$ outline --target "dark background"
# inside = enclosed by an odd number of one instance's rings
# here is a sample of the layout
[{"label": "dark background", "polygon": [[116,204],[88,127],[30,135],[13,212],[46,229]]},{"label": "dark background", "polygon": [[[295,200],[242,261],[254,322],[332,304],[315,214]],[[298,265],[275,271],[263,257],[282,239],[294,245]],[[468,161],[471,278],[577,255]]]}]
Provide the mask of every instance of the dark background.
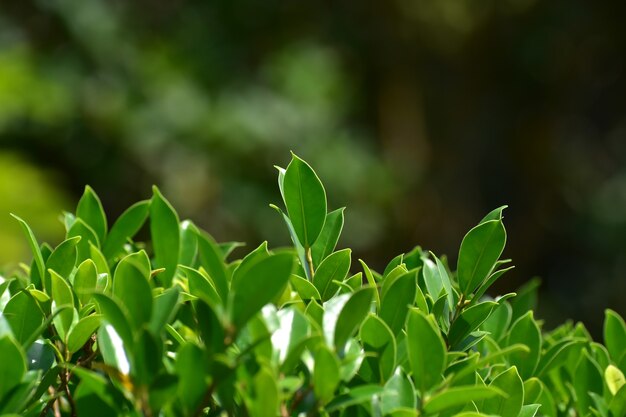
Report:
[{"label": "dark background", "polygon": [[40,238],[57,243],[62,237],[60,210],[72,210],[86,183],[98,191],[112,220],[128,205],[150,195],[150,184],[157,183],[183,216],[193,219],[220,240],[243,240],[253,247],[266,238],[272,246],[288,243],[286,229],[267,203],[280,201],[273,164],[287,165],[291,149],[314,165],[326,186],[331,209],[347,205],[345,231],[341,242],[380,271],[391,257],[418,244],[439,254],[448,253],[454,266],[461,237],[491,209],[509,203],[505,218],[509,239],[505,253],[518,267],[501,279],[495,292],[510,291],[537,274],[542,277],[540,313],[550,327],[568,317],[584,321],[598,335],[605,306],[625,314],[626,274],[626,3],[617,1],[557,0],[405,0],[283,1],[221,0],[215,1],[7,0],[0,2],[0,262],[8,268],[29,257],[23,236],[8,211],[25,217]]}]

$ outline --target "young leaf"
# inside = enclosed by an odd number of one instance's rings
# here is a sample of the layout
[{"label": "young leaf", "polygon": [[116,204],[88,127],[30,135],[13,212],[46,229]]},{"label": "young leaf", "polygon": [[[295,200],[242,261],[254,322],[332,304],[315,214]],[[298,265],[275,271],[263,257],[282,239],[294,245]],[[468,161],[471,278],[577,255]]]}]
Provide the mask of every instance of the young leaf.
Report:
[{"label": "young leaf", "polygon": [[278,253],[261,260],[249,268],[234,284],[231,290],[232,294],[232,302],[230,307],[232,322],[235,327],[240,328],[255,314],[266,304],[272,300],[281,293],[288,281],[293,267],[293,256],[289,253]]},{"label": "young leaf", "polygon": [[603,331],[605,344],[611,358],[614,362],[618,362],[626,352],[626,325],[624,321],[615,311],[606,308],[605,313],[605,318]]},{"label": "young leaf", "polygon": [[533,316],[533,312],[530,311],[518,319],[512,326],[507,339],[508,346],[518,343],[523,343],[529,347],[529,352],[519,352],[511,353],[508,358],[510,364],[516,366],[520,375],[524,380],[529,378],[533,375],[539,361],[542,343],[540,330]]},{"label": "young leaf", "polygon": [[439,330],[431,318],[419,310],[415,309],[411,309],[409,313],[406,330],[407,332],[407,349],[409,361],[416,387],[423,394],[441,380],[446,362],[446,347]]},{"label": "young leaf", "polygon": [[491,313],[498,305],[498,303],[487,301],[475,305],[463,311],[459,317],[451,324],[450,330],[448,336],[448,342],[450,346],[457,347],[469,334],[475,330],[489,317]]},{"label": "young leaf", "polygon": [[147,255],[143,250],[126,256],[119,263],[115,271],[112,290],[113,294],[127,310],[132,324],[135,329],[139,329],[143,324],[149,322],[152,312],[152,293],[150,285],[148,281],[150,272],[145,270],[145,261],[149,262]]},{"label": "young leaf", "polygon": [[49,270],[51,278],[52,294],[52,312],[56,311],[59,307],[67,306],[72,307],[59,313],[58,315],[53,321],[60,338],[66,343],[70,328],[73,324],[76,313],[74,309],[74,300],[73,293],[68,283],[59,275],[54,270]]},{"label": "young leaf", "polygon": [[37,267],[38,272],[40,277],[44,277],[45,273],[45,265],[41,250],[33,232],[29,225],[23,220],[19,217],[13,214],[11,214],[20,224],[26,236],[32,252],[33,252],[34,261]]},{"label": "young leaf", "polygon": [[[57,272],[59,275],[69,277],[76,263],[77,255],[76,246],[81,239],[80,235],[66,240],[65,240],[58,245],[50,255],[46,261],[46,268],[47,270],[51,269]],[[44,279],[44,289],[50,289],[50,278],[48,273]]]},{"label": "young leaf", "polygon": [[517,417],[522,408],[524,396],[524,386],[516,367],[513,366],[501,373],[493,380],[489,386],[497,388],[508,395],[508,397],[500,396],[484,400],[481,411],[487,414],[491,414],[506,417]]},{"label": "young leaf", "polygon": [[315,266],[319,266],[322,261],[334,251],[340,236],[344,223],[344,212],[345,208],[340,208],[327,214],[323,228],[319,236],[311,248],[313,263]]},{"label": "young leaf", "polygon": [[318,267],[313,278],[313,283],[318,290],[321,296],[323,301],[327,301],[335,294],[338,289],[338,285],[332,281],[342,282],[347,278],[351,263],[351,249],[343,249],[332,254],[325,259]]},{"label": "young leaf", "polygon": [[74,353],[81,349],[100,325],[103,316],[96,314],[82,318],[74,325],[69,332],[67,346],[69,352]]},{"label": "young leaf", "polygon": [[81,305],[86,305],[92,297],[92,293],[96,290],[98,277],[97,271],[94,263],[91,259],[87,259],[79,265],[74,276],[74,290]]},{"label": "young leaf", "polygon": [[292,153],[292,159],[286,170],[283,183],[284,189],[284,198],[288,214],[299,241],[306,248],[310,248],[318,237],[324,225],[327,212],[326,194],[323,186],[315,171],[304,161]]},{"label": "young leaf", "polygon": [[107,230],[107,220],[100,199],[91,187],[87,185],[81,198],[78,203],[76,211],[76,217],[81,219],[94,230],[100,242],[104,242]]},{"label": "young leaf", "polygon": [[612,395],[616,395],[619,390],[626,384],[626,379],[624,375],[619,368],[612,365],[610,365],[605,369],[604,378],[606,383]]},{"label": "young leaf", "polygon": [[164,283],[165,287],[169,287],[175,274],[179,256],[180,246],[180,240],[179,219],[177,213],[168,201],[163,197],[158,188],[154,185],[150,208],[150,228],[153,244],[155,260],[155,266],[165,268],[165,271],[159,274],[159,279]]},{"label": "young leaf", "polygon": [[229,273],[225,266],[221,252],[217,244],[211,236],[197,229],[196,229],[198,240],[198,247],[200,262],[202,266],[210,276],[217,292],[222,300],[226,301],[229,291],[229,286],[230,278]]},{"label": "young leaf", "polygon": [[491,220],[480,224],[469,231],[465,236],[460,247],[457,272],[460,287],[463,294],[467,296],[473,292],[490,274],[494,267],[504,248],[506,240],[506,232],[503,224],[501,220]]},{"label": "young leaf", "polygon": [[150,204],[150,200],[146,200],[135,203],[121,214],[113,225],[104,242],[102,251],[107,259],[111,259],[123,251],[124,244],[136,234],[140,230],[148,216]]},{"label": "young leaf", "polygon": [[340,381],[340,376],[339,361],[333,352],[325,345],[321,344],[316,353],[314,359],[315,361],[313,375],[313,386],[316,397],[321,404],[327,404],[333,397],[334,392]]}]

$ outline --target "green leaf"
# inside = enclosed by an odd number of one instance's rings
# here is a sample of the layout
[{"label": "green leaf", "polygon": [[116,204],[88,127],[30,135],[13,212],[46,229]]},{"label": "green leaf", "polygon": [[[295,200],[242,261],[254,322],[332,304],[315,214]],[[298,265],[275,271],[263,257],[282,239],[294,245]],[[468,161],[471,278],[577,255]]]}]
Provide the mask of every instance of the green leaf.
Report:
[{"label": "green leaf", "polygon": [[97,335],[97,339],[98,347],[102,355],[105,364],[115,368],[123,375],[129,375],[132,361],[130,355],[132,351],[132,347],[124,340],[118,331],[119,328],[115,327],[106,320],[104,320]]},{"label": "green leaf", "polygon": [[100,242],[103,242],[106,236],[107,228],[107,221],[105,213],[99,198],[92,188],[87,185],[81,198],[78,203],[76,211],[76,217],[81,219],[94,230]]},{"label": "green leaf", "polygon": [[336,396],[331,402],[327,404],[325,408],[329,413],[355,405],[370,402],[374,396],[378,396],[384,392],[384,388],[378,385],[360,385],[350,389],[347,393]]},{"label": "green leaf", "polygon": [[318,290],[321,296],[323,301],[327,301],[335,294],[339,287],[334,281],[343,282],[348,275],[351,263],[351,249],[343,249],[330,255],[320,264],[315,272],[313,279],[313,283]]},{"label": "green leaf", "polygon": [[612,360],[617,363],[626,352],[626,325],[621,316],[611,309],[605,309],[605,317],[603,330],[605,345]]},{"label": "green leaf", "polygon": [[222,304],[222,301],[213,284],[207,276],[201,272],[192,268],[180,265],[181,268],[187,277],[188,281],[189,293],[202,299],[206,302],[213,306],[217,306]]},{"label": "green leaf", "polygon": [[469,404],[473,401],[478,401],[495,397],[507,398],[507,394],[497,387],[476,385],[478,386],[461,386],[448,388],[430,397],[426,402],[423,409],[426,414],[436,414],[457,406]]},{"label": "green leaf", "polygon": [[602,373],[597,363],[588,353],[586,349],[584,349],[576,367],[573,377],[573,384],[576,395],[576,407],[580,415],[585,415],[588,411],[589,406],[593,404],[592,399],[589,393],[603,394],[603,382]]},{"label": "green leaf", "polygon": [[[66,240],[65,240],[55,248],[46,261],[46,270],[52,269],[62,276],[69,277],[76,263],[77,255],[76,246],[81,239],[80,235]],[[51,287],[49,273],[47,273],[44,279],[44,289],[48,288],[48,294]]]},{"label": "green leaf", "polygon": [[69,285],[64,278],[59,275],[53,270],[49,270],[51,278],[52,292],[52,312],[56,311],[59,308],[65,306],[72,307],[59,313],[57,317],[53,320],[55,327],[60,338],[66,343],[70,328],[73,325],[76,314],[74,308],[74,300],[73,293]]},{"label": "green leaf", "polygon": [[320,300],[321,296],[319,292],[315,286],[309,281],[297,275],[293,274],[290,277],[290,284],[296,291],[302,300],[308,300],[313,299]]},{"label": "green leaf", "polygon": [[325,345],[321,344],[316,352],[314,357],[313,386],[316,397],[321,404],[327,404],[333,397],[333,395],[340,381],[340,376],[339,361],[333,352]]},{"label": "green leaf", "polygon": [[145,262],[149,262],[147,255],[143,250],[126,256],[119,263],[115,271],[112,290],[113,295],[118,299],[128,312],[132,324],[135,329],[139,329],[142,325],[150,320],[152,312],[152,293],[150,285],[148,281],[150,276],[149,270],[145,271]]},{"label": "green leaf", "polygon": [[429,292],[434,300],[438,299],[442,288],[445,289],[449,309],[454,308],[454,295],[449,275],[442,261],[431,252],[431,255],[435,261],[434,265],[430,260],[425,260],[424,263],[423,271],[425,283],[427,288],[431,287],[433,288],[433,293],[429,288]]},{"label": "green leaf", "polygon": [[82,237],[76,245],[77,253],[77,262],[81,262],[90,257],[90,243],[99,248],[100,246],[99,240],[94,230],[81,219],[77,218],[68,231],[66,238],[70,238],[78,236]]},{"label": "green leaf", "polygon": [[502,206],[497,208],[488,213],[479,223],[480,224],[493,220],[501,220],[503,216],[503,210],[509,207],[507,206],[509,205],[504,205]]},{"label": "green leaf", "polygon": [[258,262],[270,256],[267,246],[267,242],[265,241],[255,249],[243,258],[232,274],[231,283],[231,287],[237,285],[237,281],[248,272],[251,267],[252,267]]},{"label": "green leaf", "polygon": [[195,227],[192,222],[188,220],[183,220],[180,225],[180,253],[178,261],[180,265],[184,265],[191,266],[195,264],[198,250],[198,241],[197,234],[195,230]]},{"label": "green leaf", "polygon": [[74,276],[74,290],[81,305],[85,305],[92,299],[92,293],[96,290],[98,277],[95,263],[91,259],[87,259],[79,265]]},{"label": "green leaf", "polygon": [[294,308],[284,308],[277,312],[278,325],[276,330],[272,334],[271,340],[274,352],[279,363],[283,364],[289,360],[291,356],[298,355],[304,347],[302,343],[310,337],[310,325],[304,314]]},{"label": "green leaf", "polygon": [[299,241],[292,224],[288,216],[278,207],[276,205],[270,204],[270,207],[277,211],[281,216],[287,227],[290,237],[295,248],[302,268],[307,279],[312,280],[312,275],[311,271],[312,267],[308,261],[306,252],[303,246]]},{"label": "green leaf", "polygon": [[441,380],[446,363],[446,348],[438,327],[435,324],[432,316],[426,316],[422,311],[415,309],[411,309],[409,313],[406,329],[407,333],[407,349],[409,361],[416,387],[423,394]]},{"label": "green leaf", "polygon": [[369,353],[365,358],[359,373],[368,381],[376,381],[385,382],[391,377],[396,367],[397,345],[393,333],[385,323],[376,315],[370,314],[364,321],[361,326],[360,333],[360,337],[364,350]]},{"label": "green leaf", "polygon": [[[375,279],[371,270],[363,260],[359,259],[360,264],[361,263],[364,273],[366,279],[369,286],[373,288],[377,288],[377,284]],[[380,307],[381,304],[380,295],[377,289],[375,293],[376,308],[377,312]]]},{"label": "green leaf", "polygon": [[158,296],[154,298],[152,316],[149,323],[149,329],[154,335],[158,335],[164,326],[171,321],[177,312],[180,290],[177,285],[166,290]]},{"label": "green leaf", "polygon": [[194,344],[190,343],[183,344],[177,353],[175,366],[179,379],[178,391],[177,396],[181,401],[186,412],[185,415],[191,415],[196,408],[205,392],[206,386],[205,375],[203,371],[208,368],[205,358],[201,349]]},{"label": "green leaf", "polygon": [[622,416],[626,415],[626,385],[622,386],[612,399],[609,405],[609,409],[613,417]]},{"label": "green leaf", "polygon": [[381,409],[384,416],[391,413],[395,410],[403,408],[409,408],[414,409],[416,406],[416,397],[414,388],[412,382],[399,366],[393,376],[389,379],[385,385],[385,389],[381,397]]},{"label": "green leaf", "polygon": [[26,362],[26,358],[25,354],[18,344],[9,336],[5,336],[0,338],[0,369],[0,399],[2,399],[9,391],[20,383],[25,374],[27,369]]},{"label": "green leaf", "polygon": [[473,292],[491,273],[504,248],[506,241],[506,232],[503,224],[501,220],[491,220],[477,225],[467,233],[462,241],[459,253],[458,266],[457,274],[461,292],[467,296]]},{"label": "green leaf", "polygon": [[403,274],[393,282],[385,293],[381,302],[381,306],[379,315],[382,320],[384,320],[395,336],[403,329],[409,309],[413,305],[416,295],[417,285],[415,272],[411,271]]},{"label": "green leaf", "polygon": [[534,417],[537,413],[539,409],[541,406],[541,404],[530,404],[522,406],[520,413],[519,412],[518,417]]},{"label": "green leaf", "polygon": [[344,212],[345,208],[341,208],[327,213],[324,225],[320,234],[311,248],[312,257],[314,266],[317,266],[328,256],[333,252],[337,244],[344,225]]},{"label": "green leaf", "polygon": [[333,339],[335,348],[337,352],[342,352],[348,340],[357,330],[369,312],[373,297],[373,293],[375,290],[369,287],[365,287],[358,290],[351,294],[343,307],[336,320]]},{"label": "green leaf", "polygon": [[520,377],[516,367],[513,366],[496,376],[489,386],[497,388],[509,395],[506,398],[501,396],[484,400],[482,411],[487,414],[491,414],[506,417],[517,417],[521,410],[523,404],[524,394],[524,388],[522,379]]},{"label": "green leaf", "polygon": [[141,328],[135,342],[135,350],[133,355],[132,372],[135,382],[140,385],[149,386],[157,375],[163,361],[163,345],[161,339],[155,336],[145,328]]},{"label": "green leaf", "polygon": [[449,331],[448,338],[449,345],[456,348],[469,334],[475,330],[489,317],[491,313],[498,305],[498,303],[487,301],[470,307],[463,311],[459,317],[452,323]]},{"label": "green leaf", "polygon": [[118,303],[118,302],[108,296],[103,294],[95,293],[93,296],[98,306],[98,311],[103,315],[109,326],[113,328],[118,337],[122,339],[124,345],[131,349],[133,344],[133,336],[130,324],[129,319]]},{"label": "green leaf", "polygon": [[123,399],[121,396],[104,377],[96,373],[81,367],[76,367],[73,372],[77,374],[80,378],[80,382],[76,388],[73,398],[74,398],[77,410],[77,416],[88,415],[94,417],[106,417],[120,414],[119,406],[123,405]]},{"label": "green leaf", "polygon": [[29,225],[23,220],[19,217],[13,214],[11,214],[20,224],[23,230],[26,235],[30,248],[33,253],[34,261],[37,267],[38,272],[40,277],[44,277],[45,273],[45,263],[42,254],[41,250],[33,232]]},{"label": "green leaf", "polygon": [[229,293],[229,285],[230,277],[225,265],[221,252],[217,244],[211,236],[197,229],[196,229],[198,240],[198,247],[200,262],[202,266],[210,276],[217,292],[222,300],[226,300]]},{"label": "green leaf", "polygon": [[253,382],[255,396],[252,415],[260,417],[276,417],[279,413],[279,396],[280,394],[276,379],[267,367],[263,367],[254,377]]},{"label": "green leaf", "polygon": [[102,315],[94,314],[81,319],[73,326],[69,332],[67,343],[67,347],[70,353],[74,353],[81,349],[100,325],[102,319]]},{"label": "green leaf", "polygon": [[134,204],[121,214],[113,225],[104,242],[102,251],[107,259],[111,259],[123,251],[124,244],[136,234],[140,230],[148,216],[150,204],[150,200],[145,200]]},{"label": "green leaf", "polygon": [[626,379],[620,369],[610,364],[605,370],[604,374],[604,378],[611,394],[614,395],[626,384]]},{"label": "green leaf", "polygon": [[232,302],[230,307],[232,322],[235,327],[240,328],[265,305],[279,295],[287,284],[293,265],[293,256],[289,253],[279,253],[270,256],[257,262],[246,271],[234,284],[231,290],[232,296]]},{"label": "green leaf", "polygon": [[27,340],[35,333],[44,320],[43,314],[36,301],[31,294],[26,291],[20,291],[11,298],[6,305],[1,315],[5,317],[12,331],[13,335],[20,344],[24,345]]},{"label": "green leaf", "polygon": [[534,318],[532,311],[529,311],[515,322],[512,326],[507,339],[507,346],[519,343],[523,343],[529,347],[529,352],[519,352],[511,353],[508,357],[509,363],[516,366],[523,380],[530,378],[534,373],[539,361],[542,343],[540,330]]},{"label": "green leaf", "polygon": [[165,268],[165,271],[159,274],[159,279],[164,283],[165,287],[169,287],[175,274],[179,256],[180,246],[180,240],[179,219],[177,213],[168,201],[163,197],[158,188],[154,185],[150,208],[150,229],[152,238],[155,261],[155,267],[160,268]]},{"label": "green leaf", "polygon": [[303,160],[292,154],[292,159],[286,170],[283,183],[284,191],[284,198],[288,214],[299,241],[306,248],[310,248],[319,236],[325,222],[327,211],[326,193],[320,180],[311,167]]}]

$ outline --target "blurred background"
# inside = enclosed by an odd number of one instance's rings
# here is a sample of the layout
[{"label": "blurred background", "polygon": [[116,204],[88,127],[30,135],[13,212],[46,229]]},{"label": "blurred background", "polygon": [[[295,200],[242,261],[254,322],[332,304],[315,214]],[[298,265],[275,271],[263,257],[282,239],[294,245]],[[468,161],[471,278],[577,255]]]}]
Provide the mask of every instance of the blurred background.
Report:
[{"label": "blurred background", "polygon": [[626,314],[626,34],[624,2],[573,0],[346,0],[342,1],[216,0],[25,0],[0,2],[0,263],[6,270],[30,256],[24,238],[9,211],[25,217],[40,239],[56,244],[62,239],[61,210],[73,210],[85,184],[95,187],[112,221],[131,203],[150,196],[150,184],[158,184],[184,218],[191,218],[220,240],[245,240],[250,248],[267,239],[274,246],[289,242],[284,225],[267,203],[280,201],[273,164],[286,166],[292,149],[312,164],[326,185],[330,208],[348,206],[341,244],[380,271],[391,257],[418,244],[439,254],[448,253],[453,266],[462,236],[491,209],[508,203],[505,222],[510,237],[505,254],[517,267],[500,281],[495,292],[511,291],[537,274],[542,278],[539,314],[549,328],[567,317],[584,321],[598,336],[605,306]]}]

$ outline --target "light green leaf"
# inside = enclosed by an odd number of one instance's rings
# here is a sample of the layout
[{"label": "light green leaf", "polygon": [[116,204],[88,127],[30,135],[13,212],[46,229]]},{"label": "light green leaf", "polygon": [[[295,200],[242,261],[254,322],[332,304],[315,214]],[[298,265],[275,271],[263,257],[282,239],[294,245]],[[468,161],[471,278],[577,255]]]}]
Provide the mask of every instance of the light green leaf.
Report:
[{"label": "light green leaf", "polygon": [[297,275],[293,274],[290,277],[290,284],[296,291],[302,300],[308,300],[313,299],[320,300],[321,296],[319,292],[315,286],[309,281]]},{"label": "light green leaf", "polygon": [[32,295],[26,291],[18,291],[7,303],[2,314],[8,323],[12,331],[13,335],[19,343],[23,345],[37,330],[44,320],[43,313]]},{"label": "light green leaf", "polygon": [[211,236],[196,228],[198,239],[198,247],[200,262],[202,266],[210,276],[217,292],[222,300],[226,300],[229,293],[229,288],[230,276],[225,266],[222,254],[217,244]]},{"label": "light green leaf", "polygon": [[40,277],[44,277],[45,273],[45,263],[42,254],[41,250],[33,232],[29,225],[25,221],[19,217],[13,214],[11,214],[20,224],[26,236],[32,252],[33,252],[34,262],[37,267],[38,272]]},{"label": "light green leaf", "polygon": [[475,385],[477,386],[461,386],[448,388],[434,395],[427,400],[424,406],[424,412],[428,414],[436,414],[457,406],[469,404],[473,401],[478,401],[495,397],[507,398],[507,394],[497,387]]},{"label": "light green leaf", "polygon": [[492,414],[504,417],[517,417],[522,408],[524,396],[524,388],[522,379],[520,377],[516,367],[513,366],[501,373],[490,383],[489,387],[497,388],[509,395],[506,398],[501,396],[484,400],[482,411],[488,414]]},{"label": "light green leaf", "polygon": [[366,287],[358,290],[351,294],[342,309],[336,320],[336,325],[334,331],[334,345],[337,352],[342,352],[348,339],[355,333],[370,310],[370,306],[372,302],[374,289]]},{"label": "light green leaf", "polygon": [[124,345],[131,349],[133,344],[133,335],[129,319],[126,312],[121,308],[117,301],[108,296],[103,294],[95,293],[93,296],[98,306],[98,311],[103,315],[109,326],[115,330],[115,334],[122,339]]},{"label": "light green leaf", "polygon": [[121,214],[113,225],[104,242],[102,251],[107,259],[111,259],[123,251],[124,244],[130,239],[140,230],[148,216],[150,204],[150,200],[146,200],[135,203]]},{"label": "light green leaf", "polygon": [[165,199],[156,186],[154,186],[150,207],[150,229],[152,238],[155,261],[155,267],[166,269],[158,276],[166,288],[170,286],[175,273],[179,258],[180,244],[179,218],[176,212],[169,202]]},{"label": "light green leaf", "polygon": [[279,295],[287,284],[293,267],[293,257],[291,253],[278,253],[261,260],[250,267],[234,284],[231,290],[232,296],[232,300],[230,307],[232,322],[239,329],[266,304]]},{"label": "light green leaf", "polygon": [[311,248],[313,263],[316,267],[319,266],[322,261],[333,252],[337,244],[344,225],[344,212],[345,208],[341,208],[330,212],[326,215],[325,223],[319,236]]},{"label": "light green leaf", "polygon": [[327,301],[335,294],[338,289],[338,285],[332,281],[343,282],[348,275],[351,263],[351,249],[343,249],[330,255],[320,264],[315,272],[313,279],[313,283],[318,290],[321,296],[323,301]]},{"label": "light green leaf", "polygon": [[381,409],[384,416],[391,413],[395,410],[403,408],[409,408],[414,409],[416,406],[416,397],[414,387],[411,381],[399,366],[393,376],[389,379],[385,385],[385,389],[381,397]]},{"label": "light green leaf", "polygon": [[[46,270],[52,269],[62,276],[69,277],[76,263],[77,255],[76,246],[81,239],[80,235],[66,240],[65,240],[58,245],[50,255],[46,261]],[[47,273],[44,279],[44,289],[47,288],[50,292],[50,280],[49,273]]]},{"label": "light green leaf", "polygon": [[118,370],[121,374],[126,375],[130,374],[132,359],[131,360],[132,347],[122,337],[116,328],[106,320],[104,320],[97,335],[97,339],[98,347],[103,357],[104,363]]},{"label": "light green leaf", "polygon": [[74,302],[73,293],[69,285],[64,278],[59,275],[53,270],[49,270],[51,278],[52,292],[52,312],[56,311],[59,308],[65,306],[72,307],[59,313],[53,321],[60,338],[66,343],[69,331],[74,322],[75,317],[78,318],[74,306]]},{"label": "light green leaf", "polygon": [[74,276],[74,290],[81,305],[86,305],[92,297],[92,293],[96,290],[98,277],[96,266],[91,259],[87,259],[79,265]]},{"label": "light green leaf", "polygon": [[623,385],[618,391],[611,400],[609,404],[609,409],[611,413],[614,417],[626,415],[626,385]]},{"label": "light green leaf", "polygon": [[3,399],[5,395],[13,388],[19,384],[24,376],[27,370],[25,354],[19,345],[9,336],[5,336],[0,338],[0,369],[0,399]]},{"label": "light green leaf", "polygon": [[327,404],[333,397],[333,395],[340,381],[340,376],[339,361],[333,352],[325,345],[321,344],[316,352],[314,357],[313,386],[316,397],[321,404]]},{"label": "light green leaf", "polygon": [[66,238],[71,238],[77,236],[81,237],[80,241],[76,244],[77,254],[77,262],[81,262],[90,257],[90,243],[99,248],[100,244],[99,240],[94,230],[81,219],[77,218],[68,231]]},{"label": "light green leaf", "polygon": [[213,284],[208,277],[199,271],[192,268],[181,265],[181,269],[185,272],[188,280],[189,292],[193,295],[202,299],[209,304],[214,306],[221,305],[222,301]]},{"label": "light green leaf", "polygon": [[87,185],[81,198],[78,203],[76,211],[76,217],[82,219],[86,224],[90,226],[96,234],[100,242],[104,242],[107,230],[107,221],[105,213],[99,198],[92,188]]},{"label": "light green leaf", "polygon": [[529,311],[515,322],[512,326],[507,338],[507,346],[519,343],[523,343],[529,347],[529,352],[524,352],[518,351],[510,354],[508,357],[509,363],[516,366],[522,379],[528,379],[533,375],[539,361],[542,343],[541,334],[539,327],[534,319],[533,312]]},{"label": "light green leaf", "polygon": [[396,279],[389,287],[382,298],[379,316],[389,327],[396,336],[404,327],[409,308],[412,307],[416,296],[417,285],[415,272],[411,271],[403,274]]},{"label": "light green leaf", "polygon": [[423,394],[441,380],[446,363],[446,349],[445,344],[438,328],[435,324],[431,316],[427,316],[421,311],[417,309],[411,309],[409,313],[406,329],[407,333],[407,349],[409,361],[416,387]]},{"label": "light green leaf", "polygon": [[541,404],[529,404],[522,406],[522,407],[518,417],[534,417],[537,413],[541,406]]},{"label": "light green leaf", "polygon": [[503,210],[509,207],[507,206],[509,205],[504,205],[502,206],[497,208],[488,213],[479,223],[480,224],[493,220],[501,220],[503,216]]},{"label": "light green leaf", "polygon": [[149,283],[150,271],[145,269],[145,262],[149,262],[147,255],[143,250],[126,256],[119,263],[115,271],[113,282],[112,293],[128,311],[134,329],[138,329],[145,323],[149,322],[152,312],[152,291]]},{"label": "light green leaf", "polygon": [[[371,270],[363,260],[359,259],[360,264],[361,263],[364,273],[366,279],[369,286],[373,288],[377,288],[377,284],[375,279]],[[375,293],[376,308],[377,312],[379,309],[381,304],[380,295],[377,289]]]},{"label": "light green leaf", "polygon": [[292,154],[292,159],[286,170],[283,183],[284,191],[284,198],[288,214],[299,241],[306,248],[310,248],[314,243],[322,230],[326,219],[327,209],[326,193],[320,180],[311,167],[303,160]]},{"label": "light green leaf", "polygon": [[396,367],[396,362],[397,348],[395,339],[393,334],[387,325],[376,315],[370,314],[364,321],[360,330],[360,339],[366,352],[371,354],[366,356],[359,372],[365,380],[373,382],[376,381],[385,382],[391,377]]},{"label": "light green leaf", "polygon": [[253,382],[255,394],[253,410],[254,410],[253,415],[256,417],[276,417],[279,413],[279,391],[276,380],[274,376],[267,367],[263,367],[255,376]]},{"label": "light green leaf", "polygon": [[476,226],[467,233],[462,241],[459,253],[458,266],[457,274],[461,292],[467,296],[477,289],[480,285],[491,273],[504,248],[506,241],[506,232],[503,224],[501,220],[490,220]]},{"label": "light green leaf", "polygon": [[612,360],[617,363],[626,352],[626,325],[621,316],[611,309],[605,309],[605,317],[603,330],[605,345]]},{"label": "light green leaf", "polygon": [[183,220],[180,225],[180,251],[178,263],[181,265],[193,266],[197,256],[198,249],[197,234],[195,230],[195,227],[192,222],[188,220]]},{"label": "light green leaf", "polygon": [[605,370],[604,374],[604,378],[611,394],[614,395],[626,384],[626,379],[620,369],[610,364]]},{"label": "light green leaf", "polygon": [[325,409],[330,413],[351,406],[364,403],[371,401],[373,397],[378,396],[384,391],[384,388],[378,385],[359,385],[349,390],[349,392],[336,396],[331,402],[326,405]]},{"label": "light green leaf", "polygon": [[70,329],[68,337],[67,346],[69,352],[73,354],[82,348],[87,341],[100,325],[102,320],[102,315],[94,314],[81,319]]}]

